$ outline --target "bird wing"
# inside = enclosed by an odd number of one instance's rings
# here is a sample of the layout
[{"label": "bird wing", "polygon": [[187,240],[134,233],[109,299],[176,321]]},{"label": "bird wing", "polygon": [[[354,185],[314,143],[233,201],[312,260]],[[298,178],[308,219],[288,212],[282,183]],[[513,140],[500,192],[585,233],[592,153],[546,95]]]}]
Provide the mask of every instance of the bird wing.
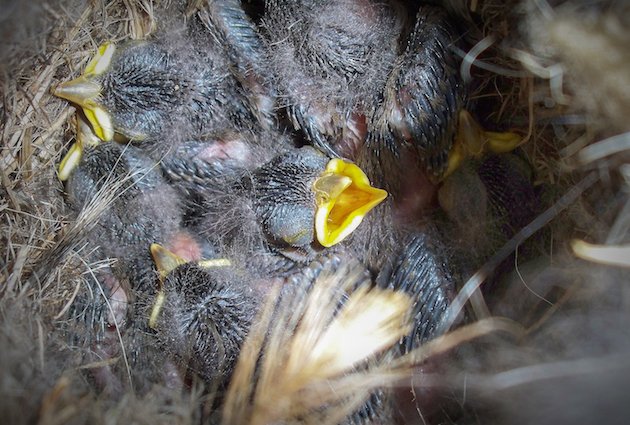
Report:
[{"label": "bird wing", "polygon": [[377,131],[385,135],[388,144],[395,146],[404,145],[411,145],[417,150],[425,168],[433,174],[440,175],[447,165],[449,151],[453,143],[458,114],[464,103],[464,84],[460,77],[456,58],[450,48],[456,43],[456,33],[454,28],[449,22],[445,13],[439,9],[431,7],[421,7],[418,13],[416,23],[407,41],[403,52],[397,60],[388,80],[384,93],[384,103],[376,119]]}]

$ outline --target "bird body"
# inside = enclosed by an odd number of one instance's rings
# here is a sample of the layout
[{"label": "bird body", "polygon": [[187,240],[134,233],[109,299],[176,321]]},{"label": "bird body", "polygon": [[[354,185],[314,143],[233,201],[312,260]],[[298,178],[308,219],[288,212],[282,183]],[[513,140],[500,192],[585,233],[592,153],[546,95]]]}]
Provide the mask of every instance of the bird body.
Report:
[{"label": "bird body", "polygon": [[[458,140],[467,91],[458,74],[458,63],[451,51],[459,35],[444,11],[436,7],[420,5],[414,25],[406,21],[407,7],[396,1],[347,0],[301,1],[268,0],[262,20],[263,44],[249,25],[231,27],[225,22],[246,22],[235,2],[209,5],[202,26],[150,40],[104,45],[81,78],[58,89],[58,94],[81,105],[97,136],[113,140],[115,132],[133,141],[127,148],[113,143],[90,146],[67,185],[72,203],[82,208],[110,175],[119,186],[115,197],[88,237],[101,247],[100,255],[120,259],[106,297],[130,304],[128,338],[137,359],[150,352],[141,347],[157,342],[163,349],[158,364],[166,365],[174,359],[181,378],[190,372],[199,375],[206,383],[225,388],[252,323],[271,288],[312,271],[314,259],[344,251],[375,277],[373,284],[410,295],[413,325],[396,351],[403,354],[443,333],[442,319],[463,276],[486,252],[467,262],[452,257],[467,254],[449,247],[448,233],[435,222],[439,182],[449,174],[458,175],[448,158]],[[482,195],[469,204],[482,217],[510,202],[509,186],[501,187],[492,167],[473,170],[473,180]],[[316,147],[302,146],[279,128],[263,104],[274,90],[293,125]],[[156,273],[149,257],[149,244],[160,243],[179,258],[170,269]],[[363,421],[372,420],[371,407],[389,411],[379,394],[375,402],[367,404]],[[204,252],[227,263],[221,266],[199,263]],[[456,205],[448,218],[457,225],[462,214]],[[452,203],[468,202],[457,194]],[[507,220],[517,214],[507,208]],[[237,44],[220,46],[227,39]]]},{"label": "bird body", "polygon": [[101,206],[100,214],[93,224],[94,228],[86,236],[91,246],[98,247],[100,258],[113,258],[118,259],[117,267],[127,267],[128,277],[139,286],[146,286],[142,283],[151,269],[151,261],[148,250],[150,243],[157,242],[166,244],[175,239],[182,226],[182,205],[177,191],[168,185],[152,161],[138,149],[132,146],[123,146],[113,143],[108,143],[88,148],[81,163],[67,183],[66,189],[70,203],[76,211],[80,211],[96,200],[105,198],[108,190],[111,203]]},{"label": "bird body", "polygon": [[[446,168],[449,152],[454,140],[458,115],[465,103],[465,88],[459,77],[457,62],[450,50],[457,39],[457,32],[444,11],[434,6],[419,6],[415,24],[406,21],[409,10],[397,2],[346,1],[294,2],[267,1],[263,20],[263,31],[280,99],[284,100],[290,118],[313,144],[331,155],[351,158],[375,186],[384,188],[391,196],[370,215],[348,242],[371,270],[376,272],[391,263],[400,250],[400,244],[427,220],[422,217],[435,208],[436,176],[441,176]],[[331,40],[342,40],[333,46]]]},{"label": "bird body", "polygon": [[398,40],[404,15],[399,5],[373,1],[305,1],[295,2],[274,0],[266,2],[265,13],[262,20],[263,34],[268,52],[271,71],[281,105],[285,106],[294,126],[300,129],[311,142],[330,155],[339,155],[352,159],[355,151],[365,138],[366,126],[395,58]]},{"label": "bird body", "polygon": [[[336,0],[322,2],[310,1],[292,2],[268,1],[262,25],[279,94],[295,127],[300,128],[311,142],[328,153],[356,160],[364,149],[371,151],[370,155],[378,155],[381,150],[390,149],[397,158],[415,152],[417,167],[439,177],[444,172],[454,137],[458,114],[465,104],[465,87],[459,75],[458,62],[451,50],[457,42],[457,31],[442,8],[423,5],[417,11],[415,23],[407,22],[407,16],[412,10],[397,2],[347,1]],[[381,173],[396,172],[395,167],[391,167]]]},{"label": "bird body", "polygon": [[[79,78],[58,85],[52,92],[80,106],[95,135],[102,140],[130,140],[136,143],[157,161],[182,152],[181,143],[206,141],[210,146],[239,141],[258,153],[269,147],[273,152],[284,139],[261,134],[273,128],[273,97],[263,77],[257,73],[256,43],[257,35],[253,25],[233,3],[209,5],[194,15],[186,25],[179,25],[150,39],[129,41],[118,44],[106,42],[100,46],[96,54]],[[65,179],[77,162],[64,159],[60,175]],[[242,47],[249,44],[248,54],[236,54],[237,49],[227,42],[233,42]],[[75,147],[70,152],[75,158],[81,156]],[[224,150],[233,152],[239,147]],[[182,169],[176,167],[172,174]]]},{"label": "bird body", "polygon": [[[77,168],[65,184],[69,202],[78,215],[83,215],[92,210],[96,211],[83,236],[90,263],[107,261],[111,263],[92,272],[85,290],[79,293],[69,312],[73,319],[68,331],[74,341],[87,335],[83,343],[89,346],[87,354],[88,362],[103,361],[108,365],[93,369],[93,376],[98,386],[115,394],[128,383],[138,391],[146,391],[156,382],[164,382],[169,386],[180,385],[183,378],[176,372],[171,358],[158,350],[155,339],[148,326],[149,312],[158,291],[158,278],[149,250],[151,243],[161,243],[189,261],[211,256],[215,253],[210,245],[184,227],[182,201],[178,191],[167,183],[156,164],[141,150],[131,145],[123,146],[116,143],[103,143],[87,148]],[[126,360],[114,367],[107,363],[120,356]],[[125,364],[130,366],[134,373],[125,373]]]},{"label": "bird body", "polygon": [[[55,92],[58,96],[68,98],[88,110],[95,109],[109,117],[111,130],[96,132],[102,139],[111,140],[115,132],[133,140],[143,140],[160,137],[164,140],[172,139],[179,135],[200,136],[224,128],[246,129],[255,119],[242,88],[230,72],[230,64],[219,46],[205,43],[201,40],[175,33],[158,40],[128,41],[118,46],[111,43],[104,44],[99,50],[110,53],[96,56],[98,74],[87,70],[85,75],[58,87]],[[89,120],[95,128],[107,127],[96,118]]]},{"label": "bird body", "polygon": [[302,257],[302,261],[311,259],[315,252],[338,243],[358,228],[366,215],[387,196],[385,191],[371,186],[365,174],[353,164],[337,159],[331,160],[316,149],[306,146],[301,148],[288,150],[261,166],[231,178],[224,178],[206,185],[203,204],[202,231],[218,246],[227,247],[235,255],[248,258],[254,253],[275,252],[296,260]]},{"label": "bird body", "polygon": [[469,262],[464,268],[473,269],[495,252],[516,233],[530,223],[540,211],[540,200],[533,183],[533,173],[531,165],[519,151],[513,153],[497,154],[487,154],[478,159],[469,160],[443,181],[438,193],[438,199],[441,209],[448,219],[445,230],[453,245],[453,252],[470,252],[466,255],[456,254],[462,263]]},{"label": "bird body", "polygon": [[261,294],[256,294],[255,285],[248,285],[248,281],[242,278],[229,267],[215,267],[205,268],[193,263],[185,263],[167,274],[163,283],[165,294],[165,300],[155,324],[157,339],[173,357],[211,384],[226,384],[236,361],[242,344],[253,321],[261,302]]},{"label": "bird body", "polygon": [[405,246],[395,258],[390,269],[383,269],[377,279],[379,286],[409,294],[414,303],[410,314],[414,324],[413,331],[402,341],[402,352],[408,352],[437,336],[441,335],[444,331],[442,324],[446,311],[455,295],[459,278],[445,238],[432,224],[421,229],[408,236],[404,242]]},{"label": "bird body", "polygon": [[466,88],[459,73],[459,62],[452,49],[456,46],[458,37],[457,30],[445,12],[440,8],[429,6],[421,6],[417,13],[415,23],[408,36],[401,53],[396,59],[383,93],[383,101],[376,115],[376,123],[373,131],[383,137],[372,149],[393,149],[400,156],[405,155],[407,149],[416,151],[421,165],[430,175],[441,176],[445,170],[449,154],[456,135],[459,113],[466,105]]}]

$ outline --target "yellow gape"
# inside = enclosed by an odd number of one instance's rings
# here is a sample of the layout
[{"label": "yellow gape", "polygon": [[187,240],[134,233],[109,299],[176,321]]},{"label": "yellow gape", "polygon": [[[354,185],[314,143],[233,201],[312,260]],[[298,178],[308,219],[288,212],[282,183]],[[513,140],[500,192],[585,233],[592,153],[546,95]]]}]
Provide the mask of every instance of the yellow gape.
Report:
[{"label": "yellow gape", "polygon": [[372,187],[365,173],[357,165],[341,159],[332,159],[328,164],[326,169],[313,185],[316,197],[316,207],[315,226],[317,238],[320,244],[325,247],[330,247],[340,242],[350,234],[359,226],[366,214],[384,200],[387,196],[387,191]]},{"label": "yellow gape", "polygon": [[99,83],[94,81],[93,77],[103,74],[109,67],[116,48],[115,44],[110,42],[106,42],[99,47],[97,53],[88,64],[83,74],[79,77],[75,79],[61,84],[54,89],[53,94],[76,104],[81,107],[86,117],[92,126],[94,134],[100,139],[104,141],[112,140],[114,136],[114,131],[111,118],[109,114],[98,102],[102,89]]},{"label": "yellow gape", "polygon": [[[189,262],[158,244],[154,243],[150,247],[150,251],[157,270],[159,274],[158,287],[158,292],[149,317],[149,325],[152,329],[156,328],[158,319],[162,309],[166,296],[164,289],[164,281],[167,275],[179,266]],[[225,267],[231,266],[231,260],[224,258],[217,259],[209,259],[197,261],[196,264],[202,268]]]},{"label": "yellow gape", "polygon": [[93,132],[93,131],[89,124],[78,114],[76,117],[76,122],[77,132],[76,141],[70,148],[59,165],[58,176],[61,181],[66,181],[74,170],[79,164],[84,150],[86,146],[97,146],[101,141]]},{"label": "yellow gape", "polygon": [[447,177],[455,171],[466,158],[479,158],[487,152],[500,153],[504,153],[509,152],[517,148],[524,140],[518,134],[511,132],[498,132],[486,131],[473,118],[467,110],[462,110],[459,114],[457,132],[453,146],[449,155],[448,166],[443,178]]}]

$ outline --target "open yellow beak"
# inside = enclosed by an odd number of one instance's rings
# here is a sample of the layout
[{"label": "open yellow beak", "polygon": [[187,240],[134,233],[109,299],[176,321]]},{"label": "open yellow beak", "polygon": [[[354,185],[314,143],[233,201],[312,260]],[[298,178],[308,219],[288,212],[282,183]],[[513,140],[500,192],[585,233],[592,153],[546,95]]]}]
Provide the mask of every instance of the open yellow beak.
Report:
[{"label": "open yellow beak", "polygon": [[186,261],[182,258],[173,253],[159,244],[154,243],[150,245],[150,251],[159,274],[158,291],[149,319],[149,327],[153,329],[157,328],[157,321],[161,312],[166,297],[163,286],[164,280],[168,274],[174,270],[177,267],[186,263]]},{"label": "open yellow beak", "polygon": [[517,148],[524,140],[518,134],[511,132],[497,132],[487,131],[482,128],[480,124],[475,121],[468,111],[463,110],[459,112],[457,133],[453,147],[449,155],[447,170],[442,177],[446,177],[451,174],[468,158],[480,158],[485,152],[502,153],[509,152]]},{"label": "open yellow beak", "polygon": [[63,83],[56,87],[52,94],[70,101],[80,106],[93,128],[94,132],[101,140],[108,141],[113,138],[114,132],[110,115],[98,102],[98,98],[100,95],[101,88],[99,84],[88,79],[84,75],[76,79]]},{"label": "open yellow beak", "polygon": [[78,114],[76,120],[77,134],[77,138],[75,143],[71,147],[60,163],[58,171],[58,176],[61,181],[66,181],[79,164],[86,146],[95,146],[102,141],[96,136],[88,123],[81,117]]},{"label": "open yellow beak", "polygon": [[115,49],[115,44],[107,42],[100,46],[97,53],[94,57],[88,64],[82,76],[70,81],[61,84],[52,91],[55,96],[63,98],[80,106],[93,128],[94,134],[102,140],[107,141],[111,140],[114,136],[114,132],[111,118],[108,112],[99,104],[98,99],[101,93],[101,85],[97,82],[93,81],[92,77],[97,76],[105,72],[110,65]]},{"label": "open yellow beak", "polygon": [[384,200],[387,196],[387,191],[372,187],[365,173],[357,165],[341,159],[331,159],[322,175],[315,182],[313,186],[316,196],[317,209],[315,219],[315,226],[318,242],[325,247],[330,247],[340,242],[350,234],[359,226],[366,214]]},{"label": "open yellow beak", "polygon": [[[179,256],[160,245],[156,243],[150,244],[150,251],[159,274],[158,291],[149,319],[149,325],[152,329],[156,328],[158,319],[166,298],[165,292],[163,287],[166,276],[179,266],[187,263],[187,261]],[[201,267],[205,268],[220,267],[227,267],[231,265],[230,259],[221,258],[217,259],[211,259],[198,261],[197,264]]]}]

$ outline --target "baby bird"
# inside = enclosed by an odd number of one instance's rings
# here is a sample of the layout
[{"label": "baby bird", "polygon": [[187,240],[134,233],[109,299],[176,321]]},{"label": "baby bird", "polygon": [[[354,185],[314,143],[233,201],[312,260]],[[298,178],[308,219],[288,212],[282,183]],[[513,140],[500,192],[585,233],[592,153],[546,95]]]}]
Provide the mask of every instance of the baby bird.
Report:
[{"label": "baby bird", "polygon": [[66,189],[71,206],[78,212],[96,202],[110,201],[105,205],[99,205],[99,213],[86,237],[91,246],[98,247],[98,258],[114,258],[118,260],[116,267],[125,269],[124,275],[128,277],[135,287],[146,287],[145,281],[152,268],[148,248],[151,243],[176,244],[179,239],[186,239],[187,235],[180,233],[182,216],[181,201],[176,191],[166,183],[153,162],[135,147],[108,143],[88,148],[79,166],[67,181]]},{"label": "baby bird", "polygon": [[433,6],[421,6],[417,13],[415,23],[406,39],[400,41],[404,48],[394,63],[383,91],[383,102],[376,113],[375,122],[371,131],[376,134],[377,143],[367,148],[379,151],[386,149],[393,150],[396,156],[413,155],[430,175],[439,176],[444,172],[456,133],[458,114],[465,106],[466,89],[459,73],[459,63],[451,49],[457,44],[458,32],[443,10]]},{"label": "baby bird", "polygon": [[[422,5],[414,9],[394,0],[385,2],[340,0],[290,2],[271,0],[266,2],[262,24],[271,70],[281,99],[294,126],[302,131],[308,140],[332,157],[339,156],[353,160],[364,170],[375,184],[387,190],[395,201],[401,201],[415,191],[431,196],[433,185],[455,169],[474,147],[508,150],[513,149],[521,140],[515,135],[478,131],[465,108],[468,104],[466,87],[459,73],[459,61],[453,51],[460,38],[457,28],[444,10],[436,6]],[[415,13],[415,22],[406,19]],[[449,159],[454,146],[458,148]]]},{"label": "baby bird", "polygon": [[318,2],[304,0],[296,3],[273,0],[267,2],[262,24],[281,97],[286,99],[289,115],[296,127],[302,129],[309,140],[330,154],[354,159],[365,143],[367,133],[375,133],[384,139],[379,146],[368,147],[376,153],[383,148],[394,149],[400,156],[402,148],[411,147],[418,151],[418,161],[432,173],[442,174],[452,142],[457,114],[464,104],[464,85],[458,74],[458,64],[450,50],[457,37],[455,29],[441,9],[428,6],[419,7],[415,24],[406,21],[411,11],[397,1],[375,2],[333,0]]},{"label": "baby bird", "polygon": [[146,317],[150,326],[156,331],[156,338],[166,351],[181,363],[184,369],[188,368],[208,383],[223,388],[228,381],[244,340],[267,290],[263,284],[255,285],[253,277],[241,274],[232,267],[229,260],[198,262],[187,262],[159,245],[155,244],[150,248],[161,278],[161,289],[150,312]]},{"label": "baby bird", "polygon": [[201,135],[217,128],[229,127],[244,128],[254,119],[253,111],[248,108],[246,96],[236,80],[229,72],[230,64],[219,46],[205,43],[203,38],[172,33],[169,37],[148,41],[131,41],[118,45],[108,42],[100,46],[97,54],[88,65],[81,77],[58,86],[53,93],[81,106],[98,137],[106,141],[113,140],[115,132],[131,140],[143,140],[160,136],[174,136],[179,133],[190,135]]},{"label": "baby bird", "polygon": [[314,251],[340,242],[356,229],[369,211],[385,199],[387,195],[385,191],[371,186],[366,176],[356,165],[340,159],[331,160],[315,149],[307,146],[299,149],[289,150],[253,171],[244,173],[234,179],[219,179],[216,183],[207,185],[203,207],[205,216],[201,225],[205,234],[218,246],[227,246],[248,256],[253,252],[268,252],[270,248],[296,259],[295,255],[306,255],[307,259]]},{"label": "baby bird", "polygon": [[[346,364],[348,373],[364,371],[372,362],[394,354],[390,347],[399,339],[394,336],[388,345],[375,340],[373,345],[383,348],[364,353],[342,340],[332,339],[325,347],[326,352],[319,354],[326,362],[318,363],[318,353],[287,376],[275,376],[271,381],[267,379],[275,367],[286,368],[285,359],[294,357],[304,348],[291,341],[318,345],[331,336],[345,333],[352,341],[352,330],[368,317],[376,318],[385,303],[389,312],[392,306],[386,302],[401,302],[397,317],[380,323],[388,332],[402,333],[407,329],[405,309],[409,300],[392,292],[371,288],[369,274],[347,250],[329,250],[284,279],[273,278],[258,270],[252,272],[217,260],[200,263],[187,263],[155,244],[152,249],[158,268],[164,277],[162,290],[154,305],[152,316],[156,335],[166,352],[172,353],[184,369],[201,377],[217,397],[214,402],[221,404],[228,385],[236,386],[241,406],[228,416],[239,418],[226,423],[245,423],[249,412],[240,409],[259,408],[259,402],[273,398],[285,401],[301,399],[300,393],[316,390],[324,379],[333,389],[337,385],[344,386],[345,373],[330,372],[340,364]],[[365,424],[385,420],[390,412],[388,402],[383,393],[376,391],[364,406],[354,412],[342,423]],[[364,309],[355,302],[352,315],[342,312],[344,305],[362,294],[367,302],[372,291],[384,296],[371,314],[359,315]],[[298,416],[291,407],[281,404],[264,407],[270,418],[287,420]],[[241,375],[230,384],[237,358],[240,369],[252,369],[252,375],[244,382]],[[256,319],[262,306],[274,306],[270,317]],[[334,406],[327,406],[325,401],[312,400],[318,411],[334,410]],[[247,352],[240,352],[244,342],[256,324],[262,324],[262,328],[254,328]],[[348,363],[348,353],[352,353],[358,360]],[[254,345],[263,334],[264,346]],[[303,403],[297,402],[295,408],[299,411]],[[278,298],[269,299],[270,293]],[[247,394],[255,395],[253,401]]]},{"label": "baby bird", "polygon": [[[138,140],[159,136],[171,136],[170,132],[199,135],[223,128],[247,128],[253,120],[265,125],[273,101],[248,97],[253,94],[261,95],[268,88],[255,86],[267,84],[259,71],[262,51],[256,28],[237,1],[230,1],[203,4],[199,2],[189,5],[187,23],[173,23],[170,15],[163,19],[165,26],[155,39],[123,42],[120,46],[108,41],[102,44],[80,78],[58,85],[54,93],[81,106],[98,136],[103,140],[111,140],[116,132],[129,139]],[[161,13],[170,13],[168,8]]]},{"label": "baby bird", "polygon": [[[87,290],[79,293],[70,311],[72,325],[68,330],[77,344],[88,348],[89,362],[104,362],[105,366],[93,369],[92,374],[98,386],[116,394],[128,381],[136,390],[143,391],[159,380],[170,386],[181,386],[181,381],[170,359],[155,349],[156,342],[148,326],[148,306],[158,291],[157,277],[149,249],[152,243],[161,243],[181,257],[190,261],[214,255],[212,247],[183,227],[182,217],[183,213],[182,202],[176,189],[167,184],[157,165],[140,150],[132,145],[123,146],[116,143],[101,143],[87,148],[75,172],[70,175],[66,185],[70,205],[81,217],[92,216],[84,235],[90,262],[108,261],[112,264],[94,271],[88,279]],[[84,342],[75,340],[85,336]],[[126,365],[132,370],[126,373]],[[113,362],[116,358],[125,360]]]},{"label": "baby bird", "polygon": [[384,269],[378,279],[381,285],[415,294],[419,301],[413,314],[418,325],[413,341],[406,341],[409,348],[430,338],[440,332],[441,315],[445,312],[459,285],[472,274],[517,232],[528,224],[540,212],[539,200],[533,184],[533,174],[530,164],[516,152],[499,155],[492,154],[475,161],[469,160],[443,182],[438,192],[438,198],[442,211],[434,212],[432,222],[416,227],[405,236],[404,247],[396,257],[391,270]]},{"label": "baby bird", "polygon": [[[449,221],[445,227],[447,237],[452,241],[454,255],[459,259],[460,267],[471,273],[493,254],[516,233],[527,225],[542,211],[541,202],[535,187],[532,167],[520,151],[512,153],[483,155],[480,159],[469,159],[443,182],[438,192],[438,201]],[[527,253],[526,246],[518,250]]]},{"label": "baby bird", "polygon": [[[228,143],[237,133],[239,141],[255,146],[261,141],[257,134],[273,125],[273,100],[264,78],[256,72],[259,60],[256,30],[238,4],[229,3],[209,4],[193,16],[186,27],[175,27],[151,40],[125,42],[118,45],[108,41],[102,44],[79,78],[59,85],[53,90],[54,94],[80,106],[96,137],[104,141],[115,140],[144,141],[140,145],[157,161],[177,150],[179,144],[190,140],[207,141],[209,145]],[[64,158],[65,171],[61,174],[68,175],[77,162]],[[81,145],[73,147],[67,158],[78,158],[81,149]],[[245,53],[237,54],[242,49]]]},{"label": "baby bird", "polygon": [[308,140],[331,156],[340,156],[352,159],[357,148],[361,146],[378,97],[384,86],[396,57],[398,37],[403,27],[405,13],[403,7],[397,3],[369,1],[350,1],[330,0],[322,1],[302,0],[297,2],[284,0],[270,0],[265,2],[265,11],[262,21],[262,33],[268,53],[268,58],[278,95],[296,129],[301,129]]}]

